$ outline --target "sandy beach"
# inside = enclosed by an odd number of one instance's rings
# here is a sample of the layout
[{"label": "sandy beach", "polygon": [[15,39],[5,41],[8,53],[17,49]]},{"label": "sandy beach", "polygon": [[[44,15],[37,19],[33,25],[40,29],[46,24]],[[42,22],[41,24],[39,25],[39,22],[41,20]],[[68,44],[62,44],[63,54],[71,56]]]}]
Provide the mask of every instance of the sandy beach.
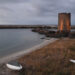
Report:
[{"label": "sandy beach", "polygon": [[10,55],[4,57],[0,59],[0,64],[3,63],[5,63],[9,61],[14,60],[18,58],[31,52],[39,49],[51,43],[52,43],[58,39],[52,38],[50,40],[48,39],[49,40],[44,40],[44,42],[42,42],[42,43],[32,47],[33,48],[31,48],[24,50],[21,51]]}]

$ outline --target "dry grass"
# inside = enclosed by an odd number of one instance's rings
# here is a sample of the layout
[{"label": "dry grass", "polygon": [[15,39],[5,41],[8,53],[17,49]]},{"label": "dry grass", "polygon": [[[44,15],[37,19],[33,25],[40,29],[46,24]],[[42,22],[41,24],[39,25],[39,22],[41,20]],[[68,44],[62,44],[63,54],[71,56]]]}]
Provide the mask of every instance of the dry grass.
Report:
[{"label": "dry grass", "polygon": [[66,38],[68,39],[61,39],[57,41],[42,48],[36,51],[31,53],[31,54],[26,55],[19,59],[20,62],[24,67],[23,71],[21,71],[20,75],[25,75],[23,74],[30,75],[75,75],[75,64],[72,63],[68,60],[73,59],[75,59],[75,39],[70,39]]}]

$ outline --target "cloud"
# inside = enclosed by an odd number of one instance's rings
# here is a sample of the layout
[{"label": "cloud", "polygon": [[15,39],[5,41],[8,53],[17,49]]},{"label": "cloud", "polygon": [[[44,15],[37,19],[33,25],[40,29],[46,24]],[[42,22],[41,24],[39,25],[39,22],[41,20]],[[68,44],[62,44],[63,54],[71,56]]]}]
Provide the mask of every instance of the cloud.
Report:
[{"label": "cloud", "polygon": [[74,3],[75,5],[75,0],[0,0],[0,24],[6,23],[7,24],[58,24],[58,13],[63,12],[71,12],[72,14],[72,23],[75,24],[74,18],[75,16],[75,10]]},{"label": "cloud", "polygon": [[0,0],[0,3],[6,3],[4,4],[8,3],[6,4],[11,3],[19,3],[29,1],[27,0]]}]

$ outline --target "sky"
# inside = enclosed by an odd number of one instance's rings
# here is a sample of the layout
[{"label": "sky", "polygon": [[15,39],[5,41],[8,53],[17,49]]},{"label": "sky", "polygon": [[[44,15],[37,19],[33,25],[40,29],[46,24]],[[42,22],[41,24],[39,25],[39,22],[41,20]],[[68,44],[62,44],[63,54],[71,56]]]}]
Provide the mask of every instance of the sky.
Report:
[{"label": "sky", "polygon": [[71,24],[74,25],[75,25],[75,20],[74,22],[75,16],[75,0],[0,0],[0,24],[58,24],[58,13],[65,12],[69,13],[70,11],[71,15]]}]

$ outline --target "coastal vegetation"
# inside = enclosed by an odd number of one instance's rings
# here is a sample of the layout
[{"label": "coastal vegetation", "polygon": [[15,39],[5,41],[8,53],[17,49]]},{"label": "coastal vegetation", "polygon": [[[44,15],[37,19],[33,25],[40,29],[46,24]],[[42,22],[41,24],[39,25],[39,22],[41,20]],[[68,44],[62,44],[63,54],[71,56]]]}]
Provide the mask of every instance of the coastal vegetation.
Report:
[{"label": "coastal vegetation", "polygon": [[75,75],[75,64],[71,62],[70,63],[70,59],[75,59],[75,39],[70,39],[66,38],[68,39],[61,39],[57,41],[42,48],[36,51],[22,57],[23,58],[18,59],[20,63],[24,66],[24,70],[22,71],[21,71],[20,75],[25,75],[23,74],[30,75],[51,75],[49,74],[54,75]]}]

